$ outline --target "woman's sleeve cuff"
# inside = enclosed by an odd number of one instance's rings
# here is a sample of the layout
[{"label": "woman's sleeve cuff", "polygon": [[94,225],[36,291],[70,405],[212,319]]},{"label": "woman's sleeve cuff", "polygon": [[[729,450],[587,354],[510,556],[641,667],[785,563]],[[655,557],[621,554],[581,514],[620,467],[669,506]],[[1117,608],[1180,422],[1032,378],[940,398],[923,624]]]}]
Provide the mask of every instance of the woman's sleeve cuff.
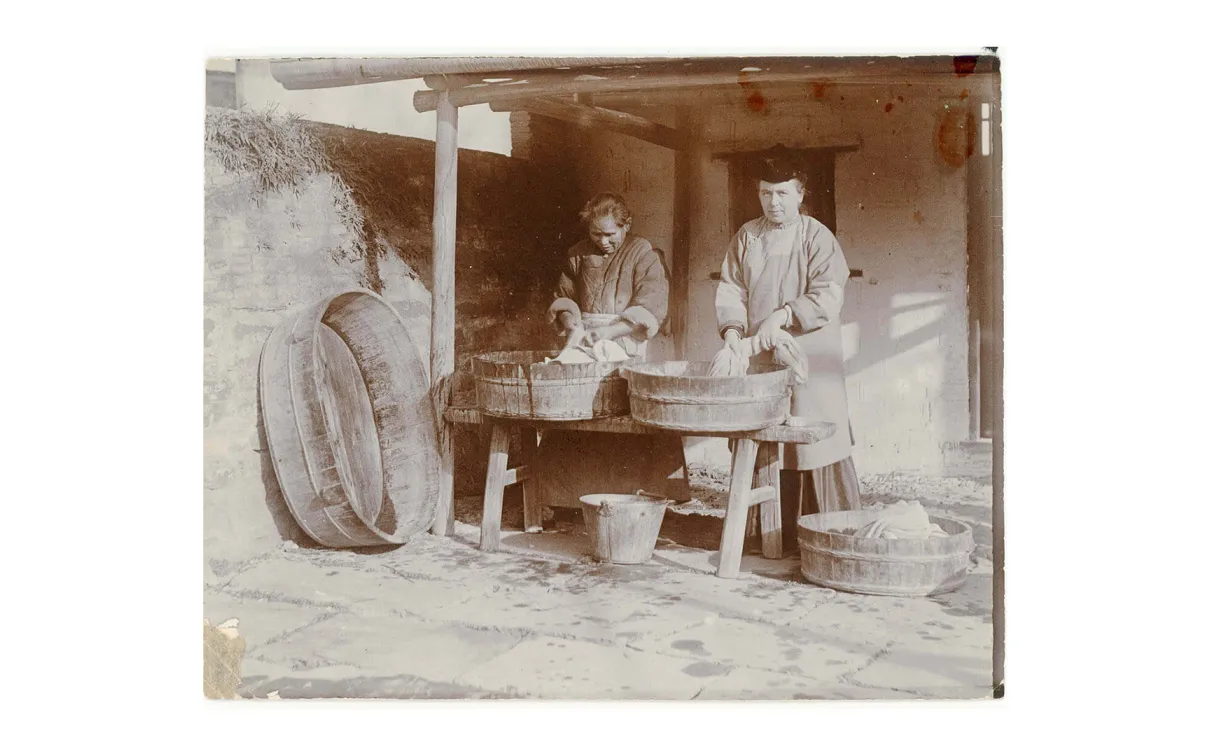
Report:
[{"label": "woman's sleeve cuff", "polygon": [[547,312],[547,319],[549,323],[555,323],[560,313],[565,312],[571,312],[577,321],[583,317],[577,302],[569,298],[561,297],[555,300],[549,308]]},{"label": "woman's sleeve cuff", "polygon": [[742,339],[746,332],[746,324],[736,321],[729,321],[722,324],[719,329],[720,338],[721,337],[725,339],[728,330],[736,330]]},{"label": "woman's sleeve cuff", "polygon": [[644,338],[649,339],[654,337],[657,333],[659,329],[659,323],[651,312],[646,308],[639,306],[632,306],[623,311],[620,317],[630,323],[635,327],[645,331]]}]

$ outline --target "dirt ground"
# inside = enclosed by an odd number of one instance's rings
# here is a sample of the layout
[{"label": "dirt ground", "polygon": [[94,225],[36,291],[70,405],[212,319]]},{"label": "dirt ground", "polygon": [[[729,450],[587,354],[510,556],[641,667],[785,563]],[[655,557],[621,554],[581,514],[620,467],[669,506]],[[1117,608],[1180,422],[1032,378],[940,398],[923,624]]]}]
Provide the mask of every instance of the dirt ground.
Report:
[{"label": "dirt ground", "polygon": [[216,624],[235,617],[247,642],[240,693],[248,698],[383,697],[387,698],[732,699],[978,698],[991,696],[991,486],[981,481],[902,475],[864,477],[865,501],[919,499],[929,510],[972,524],[977,547],[965,585],[948,595],[911,599],[844,594],[809,584],[801,576],[797,557],[773,561],[747,553],[739,580],[722,580],[713,575],[722,520],[717,480],[698,470],[693,479],[700,501],[684,512],[670,513],[652,562],[636,566],[601,565],[587,553],[587,539],[575,510],[561,510],[554,525],[538,535],[519,532],[520,506],[507,506],[501,552],[479,552],[476,501],[462,499],[454,538],[417,537],[403,547],[356,552],[300,548],[292,544],[236,567],[205,594],[205,616]]}]

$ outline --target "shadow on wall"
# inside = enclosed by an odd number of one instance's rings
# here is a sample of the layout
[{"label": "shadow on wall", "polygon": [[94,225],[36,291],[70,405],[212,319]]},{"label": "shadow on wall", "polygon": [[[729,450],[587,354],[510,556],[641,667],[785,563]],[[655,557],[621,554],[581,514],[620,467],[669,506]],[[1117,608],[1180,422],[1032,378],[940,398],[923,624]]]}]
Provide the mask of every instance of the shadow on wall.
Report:
[{"label": "shadow on wall", "polygon": [[[940,297],[897,306],[893,303],[895,298],[913,294],[895,290],[892,286],[862,283],[858,308],[845,308],[847,317],[842,317],[842,326],[855,325],[860,329],[857,340],[858,346],[856,353],[844,360],[845,375],[850,378],[878,364],[921,345],[950,335],[946,318],[947,312],[952,305],[952,292],[939,292]],[[927,309],[940,310],[936,318],[899,336],[892,335],[895,317],[919,313]],[[851,316],[854,309],[870,316],[863,320]]]},{"label": "shadow on wall", "polygon": [[945,469],[946,446],[967,439],[969,412],[965,293],[954,289],[944,275],[934,280],[858,284],[851,311],[846,306],[842,334],[845,344],[845,372],[850,400],[850,412],[859,458],[866,471],[912,470],[938,475]]}]

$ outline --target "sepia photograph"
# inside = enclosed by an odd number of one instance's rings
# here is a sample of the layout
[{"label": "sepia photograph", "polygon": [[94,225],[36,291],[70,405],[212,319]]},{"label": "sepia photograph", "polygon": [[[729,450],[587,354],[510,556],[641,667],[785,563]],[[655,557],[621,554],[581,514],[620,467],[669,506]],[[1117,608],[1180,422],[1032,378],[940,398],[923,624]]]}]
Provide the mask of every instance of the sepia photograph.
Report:
[{"label": "sepia photograph", "polygon": [[1004,696],[1003,238],[1001,65],[995,46],[959,54],[722,55],[693,57],[237,57],[208,59],[204,72],[203,693],[206,699],[515,699],[593,701],[849,701],[997,699]]}]

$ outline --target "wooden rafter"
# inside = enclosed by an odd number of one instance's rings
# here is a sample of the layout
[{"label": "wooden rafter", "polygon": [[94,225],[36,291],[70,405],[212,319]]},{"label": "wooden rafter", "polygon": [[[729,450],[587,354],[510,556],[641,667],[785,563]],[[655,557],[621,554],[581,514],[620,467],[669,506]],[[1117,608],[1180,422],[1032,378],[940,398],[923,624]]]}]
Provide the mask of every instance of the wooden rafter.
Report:
[{"label": "wooden rafter", "polygon": [[439,82],[444,74],[461,81],[473,81],[494,70],[507,69],[514,75],[518,72],[556,69],[577,66],[602,66],[622,64],[667,61],[666,57],[640,59],[624,57],[581,58],[521,57],[446,57],[370,58],[323,58],[274,60],[270,62],[271,75],[288,90],[299,90],[350,86],[427,77]]},{"label": "wooden rafter", "polygon": [[432,90],[451,90],[469,86],[492,84],[519,83],[523,81],[548,80],[556,80],[573,76],[595,75],[600,76],[646,70],[652,59],[635,59],[624,64],[601,66],[569,66],[539,70],[518,70],[491,72],[461,73],[443,73],[424,76],[422,81]]},{"label": "wooden rafter", "polygon": [[496,111],[520,110],[566,122],[585,128],[596,128],[614,131],[674,150],[688,149],[689,143],[682,133],[675,129],[634,114],[552,98],[536,98],[531,100],[494,103],[490,107]]}]

